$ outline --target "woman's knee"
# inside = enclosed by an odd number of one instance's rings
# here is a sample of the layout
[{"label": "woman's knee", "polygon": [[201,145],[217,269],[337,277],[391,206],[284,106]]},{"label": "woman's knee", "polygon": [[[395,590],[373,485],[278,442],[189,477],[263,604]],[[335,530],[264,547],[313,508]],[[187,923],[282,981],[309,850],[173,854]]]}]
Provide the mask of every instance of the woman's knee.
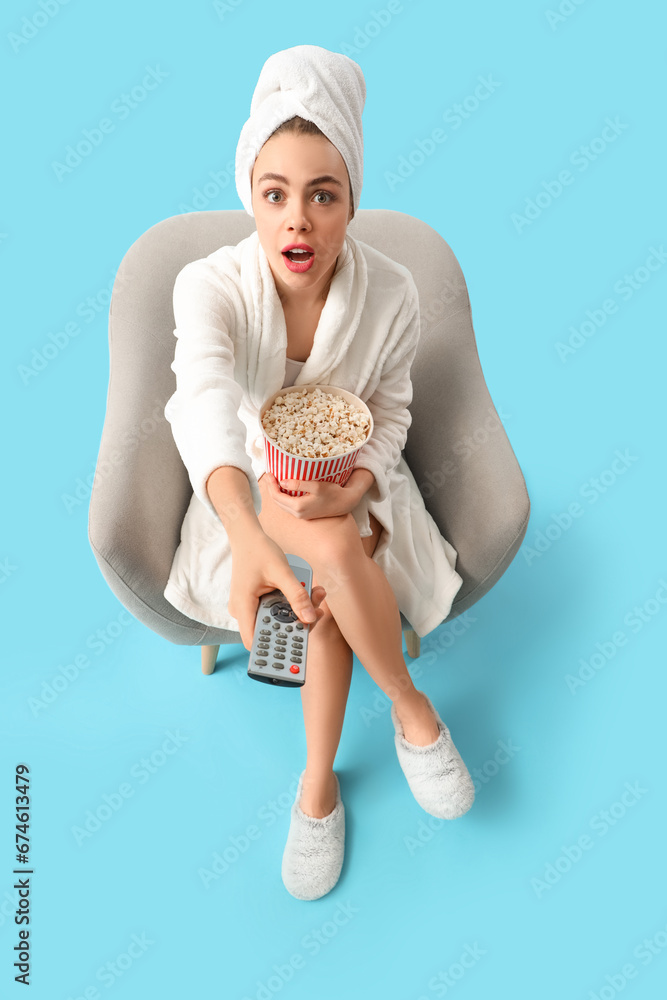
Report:
[{"label": "woman's knee", "polygon": [[357,524],[350,514],[335,518],[320,519],[320,525],[317,531],[303,540],[309,555],[304,556],[312,566],[319,582],[325,588],[328,597],[357,577],[359,573],[359,560],[367,558]]},{"label": "woman's knee", "polygon": [[344,566],[360,554],[364,554],[359,531],[356,521],[351,513],[332,517],[316,519],[305,523],[314,525],[315,541],[319,561],[327,566]]},{"label": "woman's knee", "polygon": [[266,505],[259,517],[261,526],[286,551],[291,551],[305,559],[320,578],[326,577],[331,587],[331,580],[342,580],[360,556],[365,558],[365,551],[356,521],[351,512],[335,516],[307,519],[298,519],[275,504],[266,492],[266,482],[262,476],[260,485]]}]

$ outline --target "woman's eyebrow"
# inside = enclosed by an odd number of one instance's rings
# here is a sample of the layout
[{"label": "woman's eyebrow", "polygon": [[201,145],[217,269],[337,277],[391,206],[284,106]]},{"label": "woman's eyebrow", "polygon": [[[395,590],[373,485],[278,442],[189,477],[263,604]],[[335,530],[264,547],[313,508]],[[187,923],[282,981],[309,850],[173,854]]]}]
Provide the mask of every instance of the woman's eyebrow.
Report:
[{"label": "woman's eyebrow", "polygon": [[[309,181],[306,186],[314,186],[323,183],[331,183],[336,184],[342,188],[342,185],[340,181],[331,175],[322,175]],[[277,173],[268,172],[263,174],[258,181],[258,184],[265,180],[275,180],[283,183],[289,186],[289,182],[286,177]]]}]

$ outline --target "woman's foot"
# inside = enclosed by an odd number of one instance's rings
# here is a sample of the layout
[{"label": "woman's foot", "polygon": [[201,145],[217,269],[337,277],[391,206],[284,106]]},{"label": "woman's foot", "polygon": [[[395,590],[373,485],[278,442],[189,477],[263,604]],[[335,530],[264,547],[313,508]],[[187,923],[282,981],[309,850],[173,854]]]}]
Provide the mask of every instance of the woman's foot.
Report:
[{"label": "woman's foot", "polygon": [[416,689],[409,699],[402,699],[394,704],[397,715],[403,727],[405,740],[415,745],[422,746],[429,745],[437,741],[440,735],[439,728],[426,696]]},{"label": "woman's foot", "polygon": [[301,797],[305,772],[299,778],[295,800],[290,813],[290,826],[282,861],[282,880],[290,895],[301,900],[314,900],[330,892],[339,879],[344,859],[345,841],[345,811],[335,773],[333,776],[337,787],[336,803],[330,813],[323,817],[311,817],[301,809]]},{"label": "woman's foot", "polygon": [[397,712],[395,702],[391,707],[391,716],[395,731],[395,744],[399,762],[415,799],[427,813],[442,819],[453,819],[463,815],[471,806],[474,800],[474,784],[461,757],[452,740],[449,730],[426,695],[420,693],[421,699],[426,701],[426,706],[433,715],[439,730],[439,737],[430,744],[414,744],[405,736],[403,724]]},{"label": "woman's foot", "polygon": [[302,794],[299,804],[302,811],[311,817],[322,818],[329,815],[336,806],[337,798],[337,785],[334,772],[330,771],[326,777],[311,778],[306,771],[304,775]]}]

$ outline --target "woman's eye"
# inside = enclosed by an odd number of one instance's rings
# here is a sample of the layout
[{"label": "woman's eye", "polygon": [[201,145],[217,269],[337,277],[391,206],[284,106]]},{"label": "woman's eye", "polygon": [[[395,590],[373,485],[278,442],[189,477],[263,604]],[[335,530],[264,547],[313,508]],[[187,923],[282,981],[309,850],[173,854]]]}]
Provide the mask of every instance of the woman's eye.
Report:
[{"label": "woman's eye", "polygon": [[[336,200],[336,196],[330,192],[324,191],[317,191],[314,197],[324,196],[329,200],[323,202],[319,200],[318,204],[327,204]],[[271,203],[277,204],[280,202],[272,198],[272,195],[278,195],[282,200],[282,195],[280,191],[274,189],[267,191],[264,195],[265,199]]]}]

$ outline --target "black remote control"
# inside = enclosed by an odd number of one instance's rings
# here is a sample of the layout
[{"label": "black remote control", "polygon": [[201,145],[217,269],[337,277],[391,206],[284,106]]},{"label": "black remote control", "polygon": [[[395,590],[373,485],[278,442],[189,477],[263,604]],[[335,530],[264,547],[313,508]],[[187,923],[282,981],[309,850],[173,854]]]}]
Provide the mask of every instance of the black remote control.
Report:
[{"label": "black remote control", "polygon": [[[307,646],[310,626],[301,622],[282,592],[278,589],[261,596],[259,602],[249,660],[248,676],[258,681],[284,686],[301,687],[305,682]],[[308,563],[298,556],[286,553],[286,558],[292,570],[311,598],[313,572]]]}]

